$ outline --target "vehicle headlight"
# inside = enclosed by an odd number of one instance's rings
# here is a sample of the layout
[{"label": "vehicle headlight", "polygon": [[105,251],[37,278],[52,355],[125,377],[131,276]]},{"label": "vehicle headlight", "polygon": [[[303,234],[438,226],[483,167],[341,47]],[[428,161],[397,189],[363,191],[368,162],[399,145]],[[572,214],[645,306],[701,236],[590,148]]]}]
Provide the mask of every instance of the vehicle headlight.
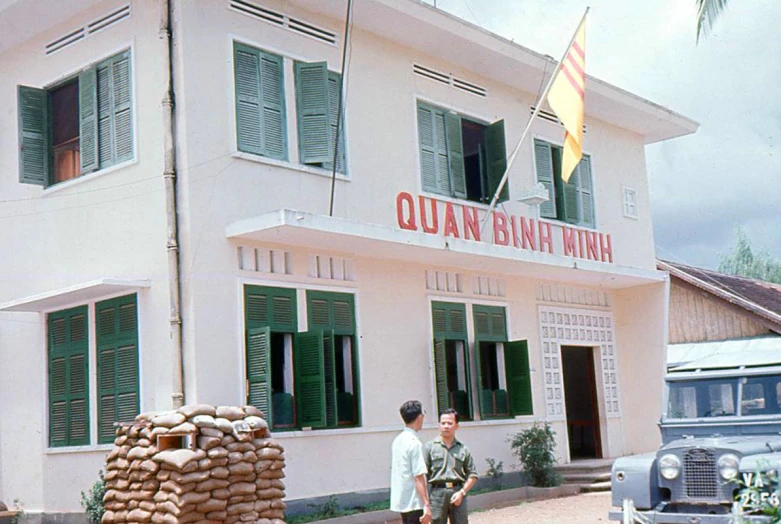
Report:
[{"label": "vehicle headlight", "polygon": [[737,477],[738,473],[739,459],[735,454],[725,454],[718,459],[717,464],[720,476],[726,480],[731,480]]},{"label": "vehicle headlight", "polygon": [[680,474],[681,468],[681,460],[676,456],[672,454],[668,454],[661,457],[658,462],[659,471],[663,478],[670,480],[677,478]]}]

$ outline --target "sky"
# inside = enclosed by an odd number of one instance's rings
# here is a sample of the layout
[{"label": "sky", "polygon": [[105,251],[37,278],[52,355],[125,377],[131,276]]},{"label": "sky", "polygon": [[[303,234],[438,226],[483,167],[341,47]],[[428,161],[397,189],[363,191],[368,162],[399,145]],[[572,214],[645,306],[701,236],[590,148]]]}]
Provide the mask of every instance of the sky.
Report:
[{"label": "sky", "polygon": [[721,255],[734,247],[738,225],[746,232],[755,251],[765,250],[781,260],[781,35],[781,2],[777,0],[732,0],[710,34],[695,44],[696,15],[695,0],[655,0],[650,2],[611,0],[436,0],[437,7],[533,50],[560,59],[587,5],[591,7],[588,17],[586,51],[586,73],[627,90],[701,123],[696,134],[647,146],[646,151],[657,257],[696,266],[717,269]]}]

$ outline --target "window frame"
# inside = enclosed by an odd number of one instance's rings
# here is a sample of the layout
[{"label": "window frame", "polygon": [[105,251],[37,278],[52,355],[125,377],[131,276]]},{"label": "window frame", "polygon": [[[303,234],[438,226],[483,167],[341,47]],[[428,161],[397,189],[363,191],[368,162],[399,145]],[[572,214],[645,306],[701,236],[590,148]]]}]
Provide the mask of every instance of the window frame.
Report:
[{"label": "window frame", "polygon": [[[324,53],[317,58],[300,54],[262,42],[236,34],[228,34],[228,80],[231,87],[231,156],[258,163],[280,167],[299,172],[332,178],[332,169],[301,162],[300,152],[297,97],[295,74],[295,62],[309,63],[326,62],[330,64],[331,60]],[[235,57],[234,49],[237,44],[280,57],[282,62],[283,127],[284,125],[285,155],[282,159],[245,151],[239,149],[238,123],[236,90]],[[336,180],[351,181],[350,170],[348,109],[343,107],[340,128],[340,136],[343,142],[340,147],[340,154],[344,161],[343,171],[336,170]],[[342,71],[329,66],[327,68],[329,75],[341,75]]]},{"label": "window frame", "polygon": [[[271,290],[272,294],[280,293],[294,297],[294,331],[271,329],[271,333],[292,335],[292,360],[291,364],[293,399],[295,413],[293,425],[276,426],[273,415],[270,420],[272,429],[281,433],[311,430],[316,431],[328,431],[358,428],[362,425],[359,340],[357,309],[357,297],[354,289],[328,288],[321,286],[301,286],[280,281],[264,281],[240,279],[240,301],[242,338],[241,349],[241,398],[247,400],[247,390],[245,384],[248,375],[247,348],[247,336],[248,332],[261,326],[250,327],[247,320],[246,299],[247,292],[250,288]],[[332,351],[336,349],[335,343],[345,337],[350,337],[352,391],[355,413],[355,422],[346,424],[336,420],[336,425],[327,423],[322,426],[312,426],[304,425],[298,404],[300,381],[299,374],[301,370],[298,362],[302,337],[308,337],[316,341],[319,335],[321,345],[325,335],[333,342]],[[350,298],[352,319],[350,327],[313,325],[309,305],[309,296],[333,298]],[[269,362],[269,389],[271,385],[272,368]],[[302,326],[302,321],[306,321],[306,326]],[[321,375],[323,383],[326,375]],[[336,393],[336,383],[334,383],[334,393]],[[334,402],[340,401],[336,395]],[[339,379],[334,372],[334,378]]]},{"label": "window frame", "polygon": [[[622,186],[622,208],[623,216],[627,218],[635,219],[635,220],[639,219],[638,191],[632,188],[626,186]],[[634,206],[634,212],[632,212],[630,206]],[[634,200],[633,202],[629,202],[631,196]]]},{"label": "window frame", "polygon": [[[539,213],[541,219],[559,222],[586,229],[597,229],[598,220],[594,180],[594,169],[593,154],[583,150],[582,158],[578,165],[578,184],[575,188],[578,199],[578,219],[575,221],[567,219],[565,209],[561,208],[561,198],[565,189],[559,185],[563,184],[560,171],[557,173],[551,157],[551,170],[552,170],[548,201],[540,205]],[[540,171],[541,167],[538,161],[538,143],[549,148],[550,153],[554,153],[552,149],[563,150],[563,143],[535,135],[532,139],[532,149],[531,153],[534,179],[536,183],[542,183],[547,187],[548,182],[540,179]],[[584,191],[589,192],[593,220],[589,223],[583,220],[583,211],[580,202]],[[590,189],[581,189],[580,180],[580,166],[587,158],[589,169]],[[551,213],[543,208],[548,205],[552,205],[554,217],[544,213]]]},{"label": "window frame", "polygon": [[[82,181],[120,169],[137,162],[138,154],[138,132],[137,123],[138,113],[137,88],[135,79],[136,65],[135,61],[136,51],[133,42],[118,46],[95,60],[91,60],[79,68],[59,75],[54,80],[32,83],[43,86],[39,88],[24,84],[17,84],[17,145],[19,149],[18,174],[18,183],[30,185],[40,185],[46,194]],[[128,124],[130,155],[126,158],[118,158],[115,154],[111,162],[101,166],[99,162],[99,156],[96,156],[96,167],[83,173],[80,159],[79,173],[76,177],[58,182],[53,182],[54,174],[53,157],[51,91],[62,87],[71,82],[78,82],[80,92],[82,79],[86,74],[92,74],[96,78],[98,68],[126,54],[128,59],[128,84],[129,94],[128,105],[130,114]],[[44,170],[42,181],[31,180],[26,175],[24,168],[22,136],[23,120],[21,106],[21,89],[34,89],[42,92],[44,97]],[[80,109],[76,108],[79,124],[79,150],[81,159],[82,117]],[[96,129],[95,145],[96,155],[99,155],[100,140]],[[98,103],[97,97],[98,87],[96,82],[94,86],[95,101],[96,107]],[[95,114],[96,126],[99,115]],[[114,136],[112,127],[110,137]],[[113,90],[110,96],[113,100]]]},{"label": "window frame", "polygon": [[[489,117],[477,116],[474,112],[455,107],[451,104],[439,102],[416,94],[413,98],[413,114],[415,143],[416,149],[417,181],[421,194],[428,194],[435,198],[448,200],[461,204],[467,203],[474,206],[483,206],[487,208],[494,193],[492,190],[490,149],[499,148],[503,153],[504,168],[498,178],[502,176],[507,167],[507,154],[506,133],[504,129],[504,119],[499,119],[492,121]],[[458,118],[458,133],[460,142],[460,165],[464,168],[462,121],[465,120],[483,126],[483,142],[485,146],[484,155],[480,168],[480,182],[487,192],[485,201],[468,199],[468,185],[466,171],[464,171],[463,197],[460,193],[462,188],[454,189],[452,169],[454,161],[451,157],[451,149],[445,145],[446,161],[448,165],[450,193],[433,189],[424,182],[423,163],[421,157],[422,150],[420,121],[421,104],[425,110],[442,112],[445,120],[443,133],[447,136],[447,122],[449,118]],[[487,142],[487,137],[490,133],[491,126],[500,126],[503,140],[496,142],[494,148]],[[509,201],[509,184],[505,184],[497,203]]]},{"label": "window frame", "polygon": [[[143,314],[138,290],[125,290],[120,292],[108,294],[87,300],[41,310],[44,320],[44,343],[43,350],[46,357],[45,379],[43,381],[41,393],[46,406],[42,413],[42,428],[41,437],[45,454],[66,454],[86,451],[109,450],[113,445],[113,439],[109,442],[100,442],[99,429],[99,413],[98,408],[99,394],[97,326],[97,304],[135,296],[136,310],[137,354],[137,371],[138,413],[143,412],[145,407],[144,397],[145,389],[143,379],[144,375],[142,353],[141,349],[145,344],[142,330]],[[50,315],[55,315],[85,307],[87,314],[87,366],[88,370],[87,393],[89,409],[87,413],[88,421],[88,438],[86,443],[71,445],[52,445],[49,437],[51,420],[49,410],[50,403],[49,380],[49,328],[48,319]]]}]

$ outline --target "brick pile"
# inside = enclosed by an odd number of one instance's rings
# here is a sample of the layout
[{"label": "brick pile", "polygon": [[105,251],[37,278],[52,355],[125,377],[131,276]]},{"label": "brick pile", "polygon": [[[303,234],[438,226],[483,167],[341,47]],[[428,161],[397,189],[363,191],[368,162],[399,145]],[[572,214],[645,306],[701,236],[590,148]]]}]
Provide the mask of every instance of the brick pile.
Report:
[{"label": "brick pile", "polygon": [[271,437],[262,413],[254,407],[189,405],[172,412],[140,414],[133,423],[117,426],[115,444],[106,461],[106,483],[103,524],[133,522],[163,524],[252,522],[258,524],[284,524],[284,451],[281,445]]}]

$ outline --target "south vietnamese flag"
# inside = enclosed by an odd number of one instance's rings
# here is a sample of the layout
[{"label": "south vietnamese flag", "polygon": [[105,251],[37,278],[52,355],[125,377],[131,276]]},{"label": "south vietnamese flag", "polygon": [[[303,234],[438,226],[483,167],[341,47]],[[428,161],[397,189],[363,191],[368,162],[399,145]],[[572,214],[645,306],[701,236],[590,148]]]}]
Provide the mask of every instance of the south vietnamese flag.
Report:
[{"label": "south vietnamese flag", "polygon": [[585,79],[585,16],[584,16],[567,53],[561,63],[547,97],[548,103],[566,129],[562,161],[562,178],[566,183],[582,157],[584,105]]}]

